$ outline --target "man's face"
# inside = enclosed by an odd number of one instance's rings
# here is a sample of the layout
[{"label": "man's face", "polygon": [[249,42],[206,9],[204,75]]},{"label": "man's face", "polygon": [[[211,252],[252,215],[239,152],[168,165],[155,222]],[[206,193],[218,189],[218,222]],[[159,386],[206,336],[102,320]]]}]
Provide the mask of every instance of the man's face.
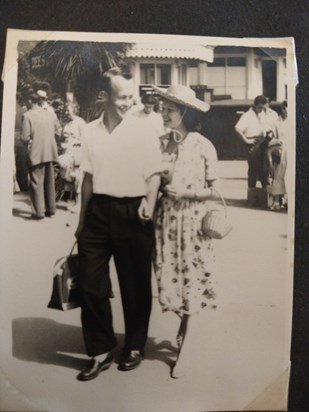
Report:
[{"label": "man's face", "polygon": [[122,120],[125,116],[128,111],[133,105],[133,79],[126,79],[121,76],[116,76],[111,79],[111,90],[110,94],[106,94],[107,98],[106,100],[105,109],[113,116],[118,120]]},{"label": "man's face", "polygon": [[148,103],[144,104],[144,111],[146,114],[150,114],[153,110],[154,109],[154,105],[153,104],[149,104]]},{"label": "man's face", "polygon": [[268,104],[257,104],[259,105],[255,105],[254,108],[255,113],[259,114],[266,111],[267,105]]}]

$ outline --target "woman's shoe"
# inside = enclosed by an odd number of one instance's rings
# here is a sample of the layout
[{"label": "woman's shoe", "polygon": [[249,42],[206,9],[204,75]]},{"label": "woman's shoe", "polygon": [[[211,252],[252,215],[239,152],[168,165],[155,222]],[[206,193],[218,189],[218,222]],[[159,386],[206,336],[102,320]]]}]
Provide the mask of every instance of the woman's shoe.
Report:
[{"label": "woman's shoe", "polygon": [[270,210],[275,211],[279,211],[281,210],[281,206],[280,206],[279,202],[277,202],[273,203],[270,207]]},{"label": "woman's shoe", "polygon": [[179,350],[181,348],[183,341],[183,333],[179,331],[176,337],[176,342]]},{"label": "woman's shoe", "polygon": [[183,364],[182,366],[180,362],[179,364],[179,360],[177,360],[173,368],[172,367],[171,376],[172,378],[177,379],[184,377],[186,374],[186,369]]}]

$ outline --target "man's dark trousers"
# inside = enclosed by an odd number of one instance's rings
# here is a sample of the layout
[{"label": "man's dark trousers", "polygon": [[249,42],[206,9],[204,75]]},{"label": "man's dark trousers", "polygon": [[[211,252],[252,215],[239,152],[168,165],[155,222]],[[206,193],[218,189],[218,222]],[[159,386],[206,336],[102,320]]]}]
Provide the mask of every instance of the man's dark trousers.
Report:
[{"label": "man's dark trousers", "polygon": [[95,356],[109,351],[117,345],[113,329],[111,308],[109,297],[111,286],[108,267],[110,258],[114,257],[121,293],[125,324],[125,351],[136,350],[143,350],[146,342],[152,301],[151,286],[151,258],[154,239],[152,222],[144,224],[139,220],[137,212],[142,197],[128,198],[117,198],[104,195],[93,195],[87,207],[84,227],[78,239],[78,250],[80,262],[80,284],[82,299],[82,309],[81,318],[86,349],[89,356]]},{"label": "man's dark trousers", "polygon": [[268,171],[265,166],[265,152],[261,150],[259,143],[254,145],[248,145],[248,188],[255,188],[257,181],[260,181],[263,188],[264,188],[270,184],[269,179],[269,175]]}]

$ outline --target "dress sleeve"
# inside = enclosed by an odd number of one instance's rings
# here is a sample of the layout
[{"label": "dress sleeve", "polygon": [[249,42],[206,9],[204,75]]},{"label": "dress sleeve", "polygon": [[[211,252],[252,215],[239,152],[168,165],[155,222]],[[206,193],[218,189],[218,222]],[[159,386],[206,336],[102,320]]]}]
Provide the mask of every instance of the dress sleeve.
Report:
[{"label": "dress sleeve", "polygon": [[205,181],[215,180],[218,179],[218,161],[216,149],[210,141],[207,141],[207,143],[205,146],[204,154],[205,158]]}]

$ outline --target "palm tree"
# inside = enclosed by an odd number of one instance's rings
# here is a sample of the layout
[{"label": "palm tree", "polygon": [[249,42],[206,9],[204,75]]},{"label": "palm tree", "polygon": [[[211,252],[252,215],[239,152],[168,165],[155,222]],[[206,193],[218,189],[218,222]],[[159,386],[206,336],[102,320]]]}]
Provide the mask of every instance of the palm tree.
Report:
[{"label": "palm tree", "polygon": [[130,43],[120,43],[69,41],[43,41],[38,43],[30,53],[30,58],[40,55],[40,60],[44,67],[44,75],[65,84],[67,92],[74,92],[75,96],[79,103],[84,117],[87,117],[87,113],[94,104],[97,98],[98,92],[100,88],[100,78],[102,73],[108,69],[115,66],[126,66],[125,55],[126,50],[130,47]]}]

